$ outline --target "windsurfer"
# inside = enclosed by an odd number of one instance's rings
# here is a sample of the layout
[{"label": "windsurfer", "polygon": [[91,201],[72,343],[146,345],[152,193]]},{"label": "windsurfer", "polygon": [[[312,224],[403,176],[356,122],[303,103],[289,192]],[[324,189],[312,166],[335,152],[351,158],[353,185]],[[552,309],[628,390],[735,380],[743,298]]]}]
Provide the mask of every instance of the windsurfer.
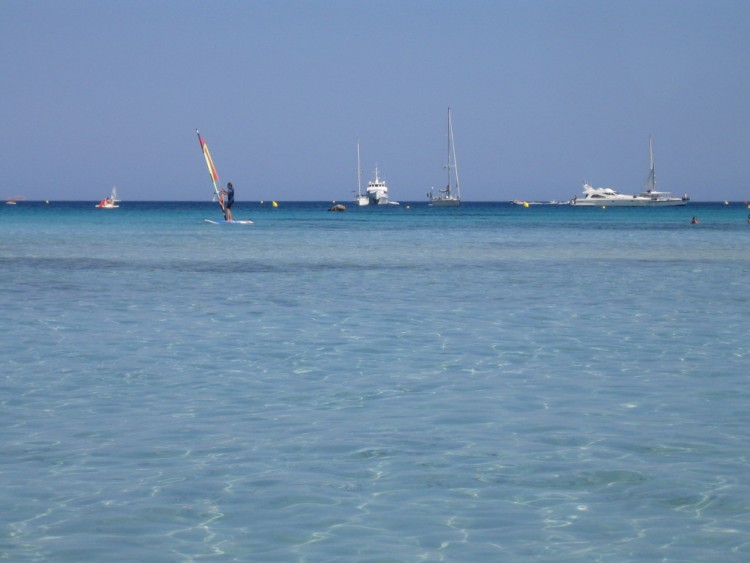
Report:
[{"label": "windsurfer", "polygon": [[231,208],[234,202],[234,190],[233,186],[231,182],[229,182],[226,189],[222,190],[222,194],[226,194],[226,199],[224,205],[225,217],[227,221],[232,221],[232,213]]}]

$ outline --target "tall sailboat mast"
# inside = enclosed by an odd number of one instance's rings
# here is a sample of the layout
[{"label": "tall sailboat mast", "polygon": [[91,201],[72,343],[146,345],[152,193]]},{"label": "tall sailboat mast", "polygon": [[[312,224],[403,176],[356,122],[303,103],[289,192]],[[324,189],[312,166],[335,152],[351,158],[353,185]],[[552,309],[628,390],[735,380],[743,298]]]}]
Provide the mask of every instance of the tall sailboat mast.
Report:
[{"label": "tall sailboat mast", "polygon": [[456,195],[460,200],[460,188],[456,155],[452,124],[451,110],[449,106],[448,111],[449,142],[449,163],[448,167],[449,177],[449,181],[448,185],[450,189],[450,168],[451,156],[455,173],[456,181]]},{"label": "tall sailboat mast", "polygon": [[222,195],[218,185],[219,177],[213,162],[207,145],[197,129],[196,131],[203,154],[212,180],[214,191],[223,214],[226,216],[226,211]]},{"label": "tall sailboat mast", "polygon": [[655,168],[653,154],[652,136],[649,134],[649,173],[647,181],[647,191],[656,191],[655,174]]},{"label": "tall sailboat mast", "polygon": [[[461,205],[460,186],[452,121],[452,110],[448,106],[448,130],[447,134],[448,142],[448,147],[447,163],[442,166],[447,169],[447,185],[438,191],[437,196],[434,192],[434,188],[427,194],[429,199],[429,206],[444,207],[457,207]],[[453,180],[455,176],[455,184]]]},{"label": "tall sailboat mast", "polygon": [[357,168],[358,190],[358,197],[362,197],[361,190],[361,179],[362,171],[361,173],[360,154],[360,148],[359,139],[357,142]]}]

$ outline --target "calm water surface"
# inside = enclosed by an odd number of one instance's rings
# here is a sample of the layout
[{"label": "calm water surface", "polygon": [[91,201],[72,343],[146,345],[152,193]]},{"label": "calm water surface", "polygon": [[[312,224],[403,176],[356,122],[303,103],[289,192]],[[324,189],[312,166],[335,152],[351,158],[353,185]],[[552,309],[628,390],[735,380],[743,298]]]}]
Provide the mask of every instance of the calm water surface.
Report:
[{"label": "calm water surface", "polygon": [[327,203],[236,204],[235,217],[253,218],[251,226],[213,226],[202,221],[218,214],[210,204],[124,202],[119,210],[97,210],[92,203],[26,203],[0,208],[0,504],[0,559],[12,561],[378,561],[747,561],[750,557],[750,229],[746,205],[692,204],[680,209],[592,209],[469,203],[458,209],[429,209],[423,203],[327,213]]}]

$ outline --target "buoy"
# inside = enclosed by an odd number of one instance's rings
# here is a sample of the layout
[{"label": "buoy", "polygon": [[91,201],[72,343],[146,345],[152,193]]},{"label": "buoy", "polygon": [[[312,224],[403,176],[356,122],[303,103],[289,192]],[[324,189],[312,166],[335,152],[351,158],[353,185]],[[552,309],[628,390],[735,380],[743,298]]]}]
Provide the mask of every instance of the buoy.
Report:
[{"label": "buoy", "polygon": [[529,206],[528,202],[523,201],[525,202],[523,202],[523,207],[528,208]]},{"label": "buoy", "polygon": [[278,207],[278,203],[276,201],[272,201],[272,206],[274,207]]}]

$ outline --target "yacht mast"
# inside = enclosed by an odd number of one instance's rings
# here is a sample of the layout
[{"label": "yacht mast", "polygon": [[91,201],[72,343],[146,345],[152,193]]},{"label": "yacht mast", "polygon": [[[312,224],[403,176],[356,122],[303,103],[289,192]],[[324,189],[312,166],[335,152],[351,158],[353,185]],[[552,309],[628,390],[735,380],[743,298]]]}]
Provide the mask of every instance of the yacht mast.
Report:
[{"label": "yacht mast", "polygon": [[655,175],[655,170],[653,152],[652,137],[650,134],[649,139],[649,155],[650,159],[649,172],[649,188],[652,192],[656,190]]},{"label": "yacht mast", "polygon": [[[449,164],[451,155],[453,162],[453,167],[455,171],[456,181],[456,195],[460,200],[460,188],[456,155],[452,126],[451,111],[449,106],[448,111],[449,137]],[[449,187],[450,185],[450,163],[449,165]]]},{"label": "yacht mast", "polygon": [[359,139],[357,142],[357,167],[358,189],[358,197],[361,197],[361,177],[360,154],[360,150]]}]

